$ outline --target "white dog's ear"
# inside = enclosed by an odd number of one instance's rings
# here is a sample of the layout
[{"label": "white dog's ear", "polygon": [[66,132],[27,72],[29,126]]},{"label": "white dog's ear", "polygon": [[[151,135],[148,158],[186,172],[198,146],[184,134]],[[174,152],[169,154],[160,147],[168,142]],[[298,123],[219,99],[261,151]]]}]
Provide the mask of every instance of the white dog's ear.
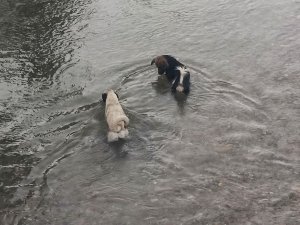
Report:
[{"label": "white dog's ear", "polygon": [[117,92],[115,92],[116,95],[119,101],[119,96]]},{"label": "white dog's ear", "polygon": [[103,102],[106,102],[107,97],[107,93],[102,93],[102,98]]}]

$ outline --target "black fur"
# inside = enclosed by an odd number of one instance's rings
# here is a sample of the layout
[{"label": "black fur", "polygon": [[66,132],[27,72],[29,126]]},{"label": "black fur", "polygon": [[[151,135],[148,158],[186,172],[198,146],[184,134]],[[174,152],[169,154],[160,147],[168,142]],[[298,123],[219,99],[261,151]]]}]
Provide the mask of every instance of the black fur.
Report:
[{"label": "black fur", "polygon": [[155,58],[151,61],[151,65],[153,65],[155,62]]},{"label": "black fur", "polygon": [[107,97],[107,93],[102,93],[102,98],[103,102],[106,102]]},{"label": "black fur", "polygon": [[178,74],[178,70],[175,69],[179,66],[180,67],[185,67],[185,65],[184,65],[177,60],[173,57],[169,55],[163,55],[163,57],[167,60],[168,64],[168,66],[162,74],[165,73],[167,77],[170,81],[174,80],[177,76]]},{"label": "black fur", "polygon": [[174,91],[175,92],[176,91],[176,87],[178,86],[180,79],[180,71],[178,70],[174,70],[173,75],[174,73],[175,79],[173,83],[171,88],[173,92]]},{"label": "black fur", "polygon": [[190,90],[190,73],[188,73],[188,75],[187,73],[183,79],[183,83],[182,81],[183,84],[184,90],[183,92],[186,94],[188,94]]},{"label": "black fur", "polygon": [[[190,73],[189,73],[185,75],[183,79],[182,85],[184,90],[182,91],[186,94],[188,94],[190,90]],[[176,89],[179,84],[180,78],[180,74],[178,75],[176,75],[176,77],[173,83],[172,82],[172,86],[171,88],[173,92],[176,92]],[[178,73],[181,73],[178,71],[177,69]]]},{"label": "black fur", "polygon": [[178,61],[178,60],[173,57],[169,55],[163,55],[163,57],[165,57],[169,65],[169,66],[166,72],[170,70],[174,70],[175,68],[179,66],[181,67],[185,67],[185,65],[184,65]]}]

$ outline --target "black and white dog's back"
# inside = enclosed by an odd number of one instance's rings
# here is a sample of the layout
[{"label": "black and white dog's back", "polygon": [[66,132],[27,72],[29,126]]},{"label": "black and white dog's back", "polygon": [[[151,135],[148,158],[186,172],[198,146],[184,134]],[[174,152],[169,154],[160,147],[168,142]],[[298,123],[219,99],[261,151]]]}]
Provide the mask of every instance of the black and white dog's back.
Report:
[{"label": "black and white dog's back", "polygon": [[186,69],[185,65],[184,67],[177,67],[175,71],[177,74],[172,82],[172,90],[175,91],[182,92],[187,94],[190,90],[190,72]]},{"label": "black and white dog's back", "polygon": [[169,55],[162,55],[157,57],[152,60],[151,65],[155,64],[157,66],[158,70],[158,74],[162,75],[165,74],[168,79],[172,84],[172,90],[175,91],[182,92],[187,94],[189,92],[190,88],[190,73],[186,66],[173,57]]}]

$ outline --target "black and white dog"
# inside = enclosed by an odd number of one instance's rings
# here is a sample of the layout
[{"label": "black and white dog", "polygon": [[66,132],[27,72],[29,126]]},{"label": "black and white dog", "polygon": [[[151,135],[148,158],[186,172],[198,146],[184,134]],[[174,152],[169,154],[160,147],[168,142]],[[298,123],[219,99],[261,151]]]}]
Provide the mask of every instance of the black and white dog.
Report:
[{"label": "black and white dog", "polygon": [[151,61],[151,65],[155,64],[158,69],[158,74],[161,75],[165,74],[168,79],[172,84],[172,90],[176,92],[176,91],[181,92],[188,94],[188,93],[190,89],[190,73],[186,66],[181,63],[178,61],[173,57],[169,55],[160,55],[162,56],[158,56]]},{"label": "black and white dog", "polygon": [[116,141],[120,138],[123,139],[127,137],[128,135],[128,128],[129,120],[127,116],[125,114],[118,100],[119,98],[117,94],[112,90],[111,89],[106,92],[102,94],[102,98],[106,105],[105,110],[106,119],[108,126],[109,129],[108,134],[108,142],[112,142]]}]

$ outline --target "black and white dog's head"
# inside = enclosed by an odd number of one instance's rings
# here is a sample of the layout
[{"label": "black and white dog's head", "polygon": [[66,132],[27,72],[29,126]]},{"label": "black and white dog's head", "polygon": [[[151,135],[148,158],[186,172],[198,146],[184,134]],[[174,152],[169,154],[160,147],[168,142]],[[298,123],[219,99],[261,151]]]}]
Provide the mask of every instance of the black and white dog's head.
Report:
[{"label": "black and white dog's head", "polygon": [[172,84],[172,90],[176,92],[182,92],[186,94],[189,92],[190,88],[190,73],[186,66],[173,57],[169,55],[160,55],[162,56],[158,56],[151,61],[151,65],[155,64],[158,69],[158,74],[163,75],[161,74],[165,74],[168,79]]},{"label": "black and white dog's head", "polygon": [[[167,71],[170,67],[168,60],[169,61],[170,61],[168,56],[166,55],[156,56],[151,62],[151,65],[155,64],[158,70],[158,74],[161,75],[167,72]],[[177,59],[175,59],[172,57],[175,61]]]},{"label": "black and white dog's head", "polygon": [[174,80],[172,82],[172,91],[176,92],[181,92],[187,94],[189,93],[190,89],[190,73],[188,69],[184,66],[178,66],[175,71],[174,71],[176,75]]}]

